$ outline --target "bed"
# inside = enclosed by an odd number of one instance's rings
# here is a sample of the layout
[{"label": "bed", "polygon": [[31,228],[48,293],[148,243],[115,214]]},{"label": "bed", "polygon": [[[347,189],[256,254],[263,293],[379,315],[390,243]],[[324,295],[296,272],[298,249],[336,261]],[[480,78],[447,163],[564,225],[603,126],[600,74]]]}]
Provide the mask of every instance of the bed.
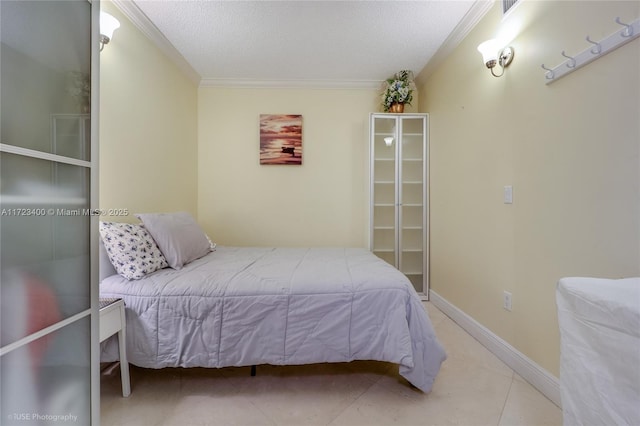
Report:
[{"label": "bed", "polygon": [[[422,302],[407,278],[396,269],[365,249],[348,248],[260,248],[217,246],[214,250],[177,268],[163,267],[132,281],[116,273],[101,280],[100,289],[101,297],[120,297],[126,302],[127,352],[130,363],[144,368],[250,366],[263,364],[292,365],[361,360],[385,361],[398,364],[400,374],[421,391],[429,392],[446,354],[436,337]],[[105,342],[102,352],[102,361],[117,360],[117,344]]]}]

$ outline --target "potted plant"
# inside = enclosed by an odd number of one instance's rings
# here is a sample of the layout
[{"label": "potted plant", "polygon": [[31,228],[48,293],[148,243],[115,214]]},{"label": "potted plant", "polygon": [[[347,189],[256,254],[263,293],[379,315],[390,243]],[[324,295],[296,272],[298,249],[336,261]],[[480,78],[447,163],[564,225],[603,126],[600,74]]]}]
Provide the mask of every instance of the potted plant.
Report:
[{"label": "potted plant", "polygon": [[404,104],[408,104],[411,105],[413,91],[416,89],[413,79],[413,75],[412,71],[406,70],[401,70],[391,77],[385,80],[383,98],[382,102],[383,110],[386,112],[400,113],[404,111]]}]

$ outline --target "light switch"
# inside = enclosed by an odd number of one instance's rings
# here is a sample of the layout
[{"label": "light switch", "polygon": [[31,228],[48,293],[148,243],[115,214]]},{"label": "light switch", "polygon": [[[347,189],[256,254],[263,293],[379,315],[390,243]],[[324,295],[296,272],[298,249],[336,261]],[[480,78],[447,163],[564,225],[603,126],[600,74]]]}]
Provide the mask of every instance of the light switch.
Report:
[{"label": "light switch", "polygon": [[513,189],[511,185],[507,186],[504,186],[504,191],[503,196],[504,204],[512,204],[513,202]]}]

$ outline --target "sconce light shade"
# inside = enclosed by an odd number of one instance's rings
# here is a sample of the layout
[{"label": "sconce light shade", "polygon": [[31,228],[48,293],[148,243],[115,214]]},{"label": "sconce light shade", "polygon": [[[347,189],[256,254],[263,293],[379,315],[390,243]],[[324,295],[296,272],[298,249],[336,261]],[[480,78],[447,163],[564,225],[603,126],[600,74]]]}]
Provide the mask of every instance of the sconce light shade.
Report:
[{"label": "sconce light shade", "polygon": [[393,142],[393,137],[385,137],[384,139],[386,146],[391,146]]},{"label": "sconce light shade", "polygon": [[498,52],[500,48],[496,39],[490,39],[480,44],[477,49],[482,54],[483,62],[487,67],[491,68],[490,63],[493,63],[493,67],[497,62],[498,56]]},{"label": "sconce light shade", "polygon": [[[477,49],[482,55],[486,67],[490,69],[491,73],[495,78],[503,75],[505,69],[512,61],[514,52],[512,47],[504,47],[503,49],[498,40],[494,39],[490,39],[480,44]],[[498,64],[502,67],[502,74],[496,75],[492,69]]]},{"label": "sconce light shade", "polygon": [[100,51],[103,51],[104,45],[109,43],[113,36],[114,31],[120,27],[120,22],[116,18],[106,12],[100,11]]}]

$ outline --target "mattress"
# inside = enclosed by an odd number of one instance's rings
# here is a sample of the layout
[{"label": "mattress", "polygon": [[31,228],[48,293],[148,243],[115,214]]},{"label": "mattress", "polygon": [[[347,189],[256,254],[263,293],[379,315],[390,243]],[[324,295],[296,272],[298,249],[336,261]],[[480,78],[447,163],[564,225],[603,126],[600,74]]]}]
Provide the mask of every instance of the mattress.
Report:
[{"label": "mattress", "polygon": [[[121,297],[125,300],[127,324],[127,355],[132,364],[145,368],[246,366],[263,364],[289,365],[360,360],[378,360],[399,364],[400,374],[421,391],[429,392],[446,354],[436,337],[431,323],[419,297],[408,279],[396,269],[366,250],[351,248],[247,248],[219,246],[215,251],[187,265],[181,270],[163,269],[138,280],[129,281],[115,274],[100,283],[101,297]],[[102,349],[102,361],[117,360],[117,350],[113,342]]]}]

